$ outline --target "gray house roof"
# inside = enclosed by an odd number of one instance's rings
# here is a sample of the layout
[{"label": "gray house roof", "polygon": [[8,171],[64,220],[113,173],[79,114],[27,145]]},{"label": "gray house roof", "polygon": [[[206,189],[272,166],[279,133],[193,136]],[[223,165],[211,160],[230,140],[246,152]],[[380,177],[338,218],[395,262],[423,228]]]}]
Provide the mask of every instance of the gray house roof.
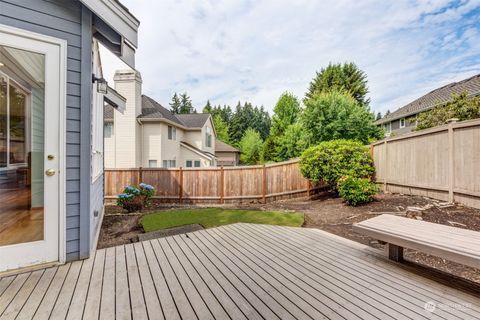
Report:
[{"label": "gray house roof", "polygon": [[186,127],[193,128],[199,128],[203,127],[206,122],[209,118],[211,114],[205,113],[193,113],[191,114],[179,114],[175,115]]},{"label": "gray house roof", "polygon": [[[169,110],[164,107],[153,99],[145,95],[142,95],[141,99],[142,107],[142,113],[138,117],[139,119],[158,120],[167,120],[174,123],[187,128],[192,129],[202,128],[209,118],[210,114],[206,113],[184,114],[174,114]],[[113,115],[114,109],[110,106],[105,104],[104,111],[104,115],[105,121],[112,121],[114,114]]]},{"label": "gray house roof", "polygon": [[240,152],[238,149],[218,139],[216,139],[215,146],[215,152]]},{"label": "gray house roof", "polygon": [[151,98],[145,95],[142,95],[142,114],[137,117],[143,119],[164,119],[169,120],[182,126],[185,124],[177,118],[174,114],[157,102]]},{"label": "gray house roof", "polygon": [[476,95],[480,94],[480,74],[479,74],[458,82],[453,82],[430,92],[384,117],[376,122],[377,124],[381,124],[416,114],[431,109],[437,105],[445,103],[451,100],[453,94],[458,94],[465,92],[469,95]]}]

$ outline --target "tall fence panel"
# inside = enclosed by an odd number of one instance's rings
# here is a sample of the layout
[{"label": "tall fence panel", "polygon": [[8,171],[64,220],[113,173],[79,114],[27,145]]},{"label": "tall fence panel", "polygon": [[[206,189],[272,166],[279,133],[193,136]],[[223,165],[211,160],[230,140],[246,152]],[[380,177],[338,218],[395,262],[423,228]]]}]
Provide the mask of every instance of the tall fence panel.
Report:
[{"label": "tall fence panel", "polygon": [[454,201],[470,206],[480,208],[480,119],[453,123],[447,125],[384,140],[372,144],[372,154],[376,169],[376,181],[382,184],[384,189],[391,192],[426,196],[446,201]]},{"label": "tall fence panel", "polygon": [[105,199],[112,201],[128,185],[135,185],[141,182],[148,183],[156,188],[155,199],[162,202],[175,203],[244,203],[257,202],[264,203],[281,199],[308,196],[313,194],[325,187],[323,184],[313,186],[302,175],[299,169],[298,159],[274,164],[253,166],[204,168],[185,168],[165,169],[161,168],[111,169],[105,169]]}]

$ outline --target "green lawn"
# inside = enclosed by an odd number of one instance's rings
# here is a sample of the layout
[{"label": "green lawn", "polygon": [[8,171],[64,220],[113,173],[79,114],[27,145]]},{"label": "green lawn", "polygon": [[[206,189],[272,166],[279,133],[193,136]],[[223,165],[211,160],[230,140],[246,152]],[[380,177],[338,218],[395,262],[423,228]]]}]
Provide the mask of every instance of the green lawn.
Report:
[{"label": "green lawn", "polygon": [[162,211],[146,215],[142,218],[140,222],[146,233],[147,232],[189,224],[199,224],[206,228],[214,227],[238,222],[264,224],[299,227],[303,225],[304,219],[303,213],[288,213],[268,211],[213,208],[207,208],[203,209],[182,209],[166,211]]}]

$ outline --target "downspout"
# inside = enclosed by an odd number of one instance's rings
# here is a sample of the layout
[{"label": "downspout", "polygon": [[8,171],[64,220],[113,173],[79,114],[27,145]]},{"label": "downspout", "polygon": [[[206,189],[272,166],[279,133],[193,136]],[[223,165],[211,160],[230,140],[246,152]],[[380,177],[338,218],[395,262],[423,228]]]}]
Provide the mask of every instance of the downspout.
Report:
[{"label": "downspout", "polygon": [[140,126],[141,128],[141,135],[140,148],[141,146],[140,155],[140,161],[141,159],[140,167],[143,167],[144,165],[144,159],[143,155],[144,151],[144,128],[142,122],[137,117],[137,122]]}]

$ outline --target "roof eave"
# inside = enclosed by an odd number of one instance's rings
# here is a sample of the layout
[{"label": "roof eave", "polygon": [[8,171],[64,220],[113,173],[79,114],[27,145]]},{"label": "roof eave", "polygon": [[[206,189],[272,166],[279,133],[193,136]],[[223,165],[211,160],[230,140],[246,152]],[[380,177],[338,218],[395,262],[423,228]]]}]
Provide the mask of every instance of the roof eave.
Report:
[{"label": "roof eave", "polygon": [[[108,48],[123,61],[132,68],[135,68],[135,50],[138,46],[138,36],[139,20],[134,16],[122,5],[118,1],[112,0],[80,0],[82,4],[83,4],[89,9],[109,27],[107,28],[101,25],[96,27],[104,37],[99,37],[102,42],[107,42],[106,47]],[[112,39],[108,35],[112,34],[109,29],[110,28],[114,30],[119,35],[119,39],[116,39],[111,43],[105,39]]]}]

